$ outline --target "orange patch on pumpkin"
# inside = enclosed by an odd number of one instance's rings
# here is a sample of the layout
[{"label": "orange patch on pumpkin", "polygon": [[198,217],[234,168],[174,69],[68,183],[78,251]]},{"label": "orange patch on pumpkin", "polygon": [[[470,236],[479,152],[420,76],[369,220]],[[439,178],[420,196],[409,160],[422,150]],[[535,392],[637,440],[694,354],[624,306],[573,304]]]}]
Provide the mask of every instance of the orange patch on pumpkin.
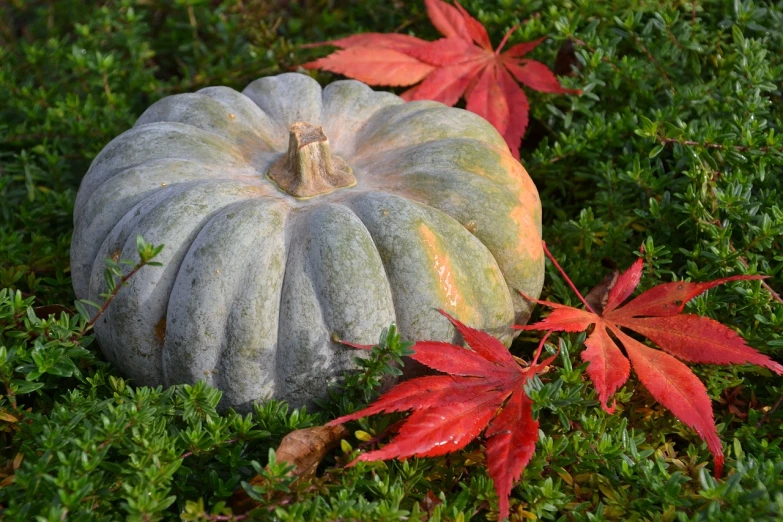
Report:
[{"label": "orange patch on pumpkin", "polygon": [[543,255],[543,250],[541,244],[541,238],[539,234],[529,210],[525,207],[521,205],[515,207],[509,215],[509,219],[516,225],[517,235],[518,239],[516,245],[515,250],[522,260],[539,260]]},{"label": "orange patch on pumpkin", "polygon": [[454,268],[450,258],[442,246],[441,242],[434,232],[423,223],[417,228],[424,243],[426,254],[431,263],[433,271],[437,278],[444,309],[457,315],[464,320],[468,320],[474,315],[474,310],[466,301],[456,280]]},{"label": "orange patch on pumpkin", "polygon": [[528,211],[533,216],[535,220],[540,220],[541,214],[541,207],[539,195],[536,187],[526,170],[510,153],[501,154],[501,164],[505,170],[509,172],[511,178],[518,189],[516,193],[517,198]]}]

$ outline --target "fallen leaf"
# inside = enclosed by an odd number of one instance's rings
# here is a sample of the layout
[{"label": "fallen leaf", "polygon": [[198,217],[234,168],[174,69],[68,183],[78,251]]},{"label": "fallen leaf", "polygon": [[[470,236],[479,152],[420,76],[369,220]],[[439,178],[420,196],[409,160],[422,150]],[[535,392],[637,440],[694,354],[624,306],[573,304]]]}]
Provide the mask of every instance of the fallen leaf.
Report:
[{"label": "fallen leaf", "polygon": [[362,454],[352,463],[397,458],[438,456],[463,448],[484,430],[488,472],[493,481],[499,498],[499,519],[508,517],[510,491],[534,453],[538,434],[538,422],[532,417],[532,402],[524,392],[524,384],[533,375],[546,371],[554,356],[538,363],[538,355],[543,347],[543,340],[533,362],[525,368],[521,367],[499,340],[481,331],[468,327],[441,310],[443,314],[457,329],[470,348],[465,348],[442,342],[422,341],[413,345],[411,358],[428,367],[448,374],[421,377],[398,384],[367,408],[334,420],[328,424],[334,426],[369,415],[412,410],[394,438],[382,448]]},{"label": "fallen leaf", "polygon": [[349,431],[343,426],[336,426],[328,425],[296,430],[286,435],[282,440],[276,452],[276,459],[278,463],[286,462],[295,466],[292,474],[298,476],[308,476],[313,474],[320,463],[327,454],[339,445],[340,441],[349,435]]},{"label": "fallen leaf", "polygon": [[431,42],[400,34],[365,33],[307,46],[333,45],[343,49],[325,57],[302,65],[307,69],[322,69],[346,75],[372,85],[408,86],[423,82],[401,94],[406,101],[435,100],[451,106],[464,96],[467,109],[487,119],[502,134],[514,157],[519,158],[518,149],[528,124],[529,103],[526,94],[516,81],[541,92],[580,94],[582,91],[563,88],[553,73],[542,62],[523,58],[545,39],[543,38],[514,45],[505,52],[501,52],[517,25],[508,31],[497,48],[493,50],[486,28],[457,2],[453,6],[441,0],[424,0],[431,21],[444,38]]},{"label": "fallen leaf", "polygon": [[[314,474],[318,466],[325,456],[342,442],[350,433],[343,425],[326,425],[292,431],[283,438],[275,453],[277,463],[285,463],[295,466],[290,474],[299,477],[308,477]],[[246,513],[257,507],[258,503],[247,495],[244,489],[239,489],[234,494],[229,502],[234,514]],[[249,485],[261,485],[265,479],[260,475],[256,475],[249,481]]]},{"label": "fallen leaf", "polygon": [[[643,265],[641,257],[615,281],[609,290],[604,308],[598,312],[580,295],[588,310],[526,298],[554,309],[546,318],[536,324],[516,328],[526,330],[581,332],[593,327],[585,342],[586,348],[580,356],[589,364],[586,371],[596,388],[602,407],[609,413],[614,412],[614,404],[609,406],[609,399],[627,381],[632,367],[642,384],[658,402],[668,409],[682,422],[696,431],[706,443],[714,458],[716,477],[721,476],[724,457],[714,420],[711,403],[705,387],[683,362],[718,364],[755,364],[769,369],[778,374],[783,374],[783,366],[752,348],[733,330],[712,319],[691,314],[681,314],[686,302],[707,290],[731,281],[762,279],[766,276],[740,275],[699,283],[680,281],[661,284],[625,303],[640,283]],[[650,348],[625,333],[621,327],[643,335],[658,345],[663,351]],[[575,288],[544,245],[544,249],[571,286]],[[627,358],[620,349],[618,341],[625,350]]]}]

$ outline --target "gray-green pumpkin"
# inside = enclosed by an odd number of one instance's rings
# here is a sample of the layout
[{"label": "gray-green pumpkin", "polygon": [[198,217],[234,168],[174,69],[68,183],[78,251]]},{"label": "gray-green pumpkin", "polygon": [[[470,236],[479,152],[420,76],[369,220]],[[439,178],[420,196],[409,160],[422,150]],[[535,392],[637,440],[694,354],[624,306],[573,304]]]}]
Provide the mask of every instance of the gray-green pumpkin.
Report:
[{"label": "gray-green pumpkin", "polygon": [[515,334],[510,325],[527,321],[529,306],[517,293],[539,294],[543,278],[539,199],[534,185],[492,125],[473,113],[426,101],[407,103],[391,93],[376,92],[358,81],[339,81],[323,89],[310,77],[292,73],[255,80],[241,93],[223,86],[167,97],[150,106],[132,128],[109,143],[95,159],[81,184],[75,209],[71,265],[76,296],[96,300],[106,290],[103,274],[105,259],[135,258],[135,236],[165,247],[159,258],[164,267],[142,269],[122,291],[96,325],[97,341],[108,359],[141,386],[205,381],[223,391],[223,405],[245,408],[255,400],[275,396],[300,406],[325,395],[327,385],[351,367],[356,351],[334,342],[374,343],[383,328],[396,321],[403,338],[457,341],[453,327],[438,312],[439,307],[464,322],[510,342]]}]

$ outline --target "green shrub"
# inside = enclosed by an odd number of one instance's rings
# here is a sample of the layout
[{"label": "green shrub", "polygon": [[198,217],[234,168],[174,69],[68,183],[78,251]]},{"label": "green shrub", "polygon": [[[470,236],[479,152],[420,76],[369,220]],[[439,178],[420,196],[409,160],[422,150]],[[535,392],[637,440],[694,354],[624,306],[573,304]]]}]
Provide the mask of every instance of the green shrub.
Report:
[{"label": "green shrub", "polygon": [[[76,189],[92,158],[109,140],[129,127],[144,109],[162,96],[220,84],[241,88],[255,77],[283,72],[329,51],[296,46],[364,31],[407,31],[430,40],[436,37],[420,3],[391,0],[310,0],[294,3],[265,0],[111,0],[104,2],[13,0],[0,4],[0,283],[0,369],[4,394],[0,401],[0,430],[3,436],[0,511],[8,520],[229,519],[225,504],[231,493],[269,462],[269,452],[289,430],[322,423],[327,414],[365,402],[368,382],[355,380],[320,415],[291,410],[276,401],[259,406],[249,416],[216,413],[217,392],[201,385],[164,390],[135,387],[120,377],[91,345],[87,318],[73,310],[68,253]],[[489,28],[494,41],[513,24],[524,21],[511,43],[549,35],[532,57],[559,68],[565,84],[585,91],[580,98],[531,93],[531,124],[521,154],[542,195],[546,242],[583,292],[595,285],[613,263],[626,267],[643,243],[648,268],[641,284],[646,288],[675,276],[704,280],[742,273],[768,273],[767,287],[754,283],[714,289],[688,307],[737,329],[755,348],[781,359],[783,309],[780,305],[783,219],[781,208],[783,3],[740,1],[555,1],[467,0],[462,4]],[[512,513],[519,519],[578,520],[780,520],[783,516],[782,410],[773,408],[783,392],[781,380],[758,368],[697,367],[711,395],[727,455],[727,478],[718,482],[709,477],[707,448],[632,383],[619,392],[623,412],[610,416],[598,409],[580,362],[581,338],[569,337],[554,369],[529,389],[542,423],[538,450],[512,496]],[[279,465],[268,466],[266,483],[252,491],[268,505],[251,516],[261,520],[477,520],[495,516],[496,503],[477,443],[450,457],[342,467],[362,442],[350,437],[342,455],[328,458],[318,478],[292,483]],[[574,298],[556,271],[550,269],[544,293],[547,298],[568,303]],[[378,436],[394,419],[379,417],[359,422],[362,430]],[[512,347],[519,356],[529,356],[536,340],[527,334]],[[338,77],[319,73],[322,83]]]}]

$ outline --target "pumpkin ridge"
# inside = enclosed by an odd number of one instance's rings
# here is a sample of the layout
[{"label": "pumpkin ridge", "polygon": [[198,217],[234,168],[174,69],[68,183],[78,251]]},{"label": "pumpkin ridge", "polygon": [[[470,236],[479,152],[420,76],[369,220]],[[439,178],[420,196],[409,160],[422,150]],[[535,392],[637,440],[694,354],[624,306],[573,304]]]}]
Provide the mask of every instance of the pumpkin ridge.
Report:
[{"label": "pumpkin ridge", "polygon": [[[381,267],[383,271],[385,280],[388,283],[389,281],[389,274],[386,265],[383,261],[377,244],[372,234],[364,223],[359,215],[344,201],[328,203],[329,208],[338,208],[346,212],[356,219],[369,239],[372,245],[373,251],[381,261]],[[386,284],[390,294],[393,320],[396,324],[397,320],[397,314],[396,312],[397,306],[394,299],[394,295],[389,284]],[[350,339],[345,339],[350,341]]]},{"label": "pumpkin ridge", "polygon": [[[146,212],[133,212],[130,219],[123,218],[104,241],[96,260],[103,258],[100,254],[112,252],[115,244],[123,257],[131,257],[128,252],[135,252],[136,234],[141,234],[153,241],[159,241],[169,246],[159,257],[164,266],[162,270],[143,271],[129,281],[128,289],[117,296],[111,308],[95,326],[105,349],[113,352],[118,348],[116,355],[126,360],[145,361],[133,377],[139,385],[162,381],[163,373],[158,352],[164,347],[154,341],[154,326],[166,315],[169,304],[170,292],[188,249],[203,228],[222,207],[233,202],[251,199],[242,191],[245,187],[239,183],[226,192],[210,190],[209,183],[200,183],[170,194],[166,194]],[[94,263],[90,283],[90,296],[94,301],[105,288],[102,264]],[[114,318],[130,312],[136,320],[118,323]],[[160,217],[165,214],[167,219],[161,224]],[[160,295],[165,295],[163,301],[154,297]],[[121,331],[129,335],[121,340]],[[187,215],[195,209],[196,217]],[[105,343],[107,333],[109,342]],[[199,191],[186,190],[195,188]]]},{"label": "pumpkin ridge", "polygon": [[[392,112],[396,106],[385,107],[374,113],[364,124],[356,136],[357,145],[353,157],[358,159],[366,154],[365,150],[375,135],[381,132],[388,126],[394,126],[404,124],[409,120],[417,117],[429,109],[436,108],[441,104],[437,102],[424,100],[426,101],[408,102],[404,106],[409,109],[413,105],[416,110],[410,112],[396,120],[391,120],[391,118],[385,117],[384,112]],[[373,131],[366,129],[372,126],[377,118],[387,124]],[[401,147],[393,147],[388,149],[383,149],[383,152],[396,149]],[[368,131],[371,134],[365,136]]]},{"label": "pumpkin ridge", "polygon": [[230,148],[232,152],[235,152],[237,157],[242,157],[241,151],[239,151],[237,146],[226,137],[218,133],[211,130],[202,128],[192,124],[176,121],[154,121],[136,126],[136,124],[128,130],[133,130],[137,129],[148,130],[144,127],[156,125],[169,125],[177,127],[182,126],[188,129],[177,129],[180,130],[189,130],[194,129],[198,132],[207,134],[216,138],[221,141],[226,142],[225,144]]},{"label": "pumpkin ridge", "polygon": [[[229,390],[236,385],[230,372],[225,371],[225,362],[228,358],[229,343],[230,339],[226,332],[233,331],[236,316],[233,312],[238,306],[239,299],[249,284],[247,273],[243,272],[243,281],[234,285],[232,295],[226,298],[226,307],[232,312],[226,313],[223,323],[221,343],[218,348],[213,369],[213,375],[217,374],[216,382],[221,390]],[[243,210],[245,206],[262,205],[271,211],[273,207],[280,207],[283,211],[283,222],[281,234],[283,239],[283,258],[288,259],[288,243],[286,231],[289,222],[292,216],[292,208],[281,200],[268,201],[260,200],[246,200],[227,205],[220,214],[227,215],[230,211],[237,212]],[[283,269],[279,279],[279,286],[277,290],[277,311],[278,317],[273,323],[279,325],[280,302],[283,292],[283,284],[287,263],[283,261]],[[274,337],[274,348],[271,353],[274,358],[273,368],[277,368],[277,346],[280,333],[279,328]],[[270,378],[274,383],[273,396],[277,387],[276,378]],[[215,216],[211,222],[221,216]],[[231,381],[226,381],[227,377]]]},{"label": "pumpkin ridge", "polygon": [[[258,143],[252,145],[257,148],[260,144],[262,152],[273,153],[277,151],[277,144],[273,136],[265,136],[259,133],[258,122],[236,122],[236,116],[237,108],[233,107],[220,98],[199,92],[177,94],[159,99],[140,115],[133,127],[138,127],[154,123],[177,123],[190,126],[219,136],[233,145],[233,140],[239,138],[243,133],[235,135],[219,133],[215,128],[220,126],[221,120],[216,114],[209,115],[214,117],[202,122],[187,118],[199,113],[197,103],[205,103],[212,109],[219,108],[224,115],[224,119],[234,122],[233,125],[240,125],[241,129],[256,138]],[[243,111],[243,116],[247,116],[247,112]]]},{"label": "pumpkin ridge", "polygon": [[[198,94],[209,98],[219,103],[230,112],[237,111],[245,112],[245,116],[254,117],[247,113],[243,107],[238,107],[232,106],[225,98],[215,95],[225,89],[229,90],[232,96],[236,95],[238,100],[242,100],[246,101],[248,105],[259,111],[259,115],[271,121],[275,121],[251,99],[240,92],[228,87],[207,87],[195,92]],[[265,136],[259,133],[259,130],[256,125],[247,125],[259,139],[270,146],[269,152],[277,152],[279,147],[284,144],[284,140],[277,138],[272,134]],[[268,138],[276,141],[271,144],[267,139]]]},{"label": "pumpkin ridge", "polygon": [[[249,168],[253,168],[262,174],[262,169],[266,162],[258,163],[246,155],[242,150],[242,148],[237,145],[229,138],[211,130],[207,129],[188,123],[173,121],[155,121],[138,126],[143,129],[146,125],[167,124],[181,125],[197,131],[205,133],[215,137],[220,140],[225,142],[230,149],[230,153],[234,158],[239,159]],[[264,155],[273,155],[277,152],[274,148],[267,151],[254,151]],[[238,165],[233,168],[242,167]]]},{"label": "pumpkin ridge", "polygon": [[[407,175],[409,167],[401,160],[400,155],[404,158],[413,158],[418,154],[430,161],[433,154],[442,154],[439,158],[448,165],[448,169],[423,163],[417,158],[408,160],[415,164],[415,168],[421,170],[451,170],[485,179],[493,183],[505,192],[510,193],[516,193],[514,197],[530,211],[530,202],[525,199],[524,195],[529,188],[524,178],[529,177],[526,171],[518,176],[522,178],[515,182],[516,176],[505,169],[497,169],[505,171],[503,175],[495,175],[477,168],[471,162],[477,156],[471,151],[466,166],[455,165],[456,160],[466,161],[467,150],[462,156],[448,157],[440,150],[430,151],[429,148],[438,147],[456,149],[461,145],[472,145],[486,153],[486,148],[490,149],[503,159],[507,157],[516,162],[506,148],[501,148],[473,138],[452,137],[443,139],[422,142],[403,147],[383,150],[375,155],[365,157],[356,163],[357,167],[367,171],[372,164],[373,174],[378,177],[387,175],[386,171],[392,172],[398,175]],[[536,187],[531,182],[532,190]]]},{"label": "pumpkin ridge", "polygon": [[158,140],[175,137],[179,139],[185,136],[190,140],[192,135],[213,138],[211,144],[209,141],[199,144],[197,150],[203,153],[205,147],[215,146],[216,142],[225,142],[226,146],[215,151],[221,153],[212,162],[200,161],[188,156],[164,156],[170,159],[189,159],[195,163],[211,165],[221,165],[221,156],[231,157],[233,163],[232,167],[254,167],[243,160],[237,161],[241,156],[234,145],[220,135],[206,131],[190,125],[174,122],[155,122],[136,127],[132,127],[114,139],[95,157],[82,181],[79,191],[86,191],[86,197],[90,197],[95,185],[101,183],[95,179],[99,175],[101,181],[126,168],[141,165],[151,160],[164,159],[160,157],[152,157],[119,166],[109,163],[114,156],[128,154],[128,149],[141,145],[137,142],[143,141],[152,130],[161,134],[154,139]]},{"label": "pumpkin ridge", "polygon": [[[297,382],[295,388],[291,386],[292,376],[287,363],[297,359],[295,355],[288,354],[284,347],[292,348],[289,342],[296,332],[288,331],[282,326],[288,324],[289,320],[285,313],[289,308],[302,303],[290,304],[292,299],[296,300],[297,294],[293,290],[300,290],[294,276],[304,275],[311,288],[314,286],[307,262],[303,257],[305,250],[303,245],[309,238],[299,232],[307,226],[308,213],[318,207],[305,207],[292,213],[286,224],[285,232],[286,244],[286,259],[284,264],[280,297],[278,304],[278,331],[275,367],[277,383],[276,396],[296,397],[301,387]],[[296,317],[299,321],[305,323],[312,319],[318,322],[316,327],[326,324],[320,302],[316,308],[318,318],[308,317]],[[297,346],[293,349],[307,349],[307,346]]]},{"label": "pumpkin ridge", "polygon": [[188,163],[194,165],[200,165],[191,159],[171,158],[157,158],[144,163],[131,165],[114,172],[109,176],[101,180],[93,189],[89,194],[85,191],[79,190],[74,206],[74,223],[76,224],[78,215],[79,216],[86,211],[82,207],[87,204],[89,200],[95,192],[107,182],[116,179],[116,176],[146,164],[156,165],[168,162],[179,162]]},{"label": "pumpkin ridge", "polygon": [[[294,209],[289,215],[284,226],[285,259],[281,281],[281,287],[277,304],[277,315],[278,335],[276,341],[277,350],[280,351],[282,330],[280,326],[283,322],[284,300],[286,296],[287,284],[287,279],[289,276],[289,268],[293,264],[291,258],[294,254],[294,239],[296,236],[296,230],[303,226],[299,224],[310,210],[306,207],[303,209]],[[275,367],[276,375],[280,374],[281,357],[276,353]]]},{"label": "pumpkin ridge", "polygon": [[[354,197],[347,202],[369,230],[374,239],[386,268],[395,305],[404,300],[407,308],[427,309],[432,315],[429,321],[438,316],[437,308],[444,308],[464,320],[483,328],[490,324],[498,327],[503,322],[503,329],[507,331],[514,315],[512,300],[506,281],[493,255],[485,245],[466,230],[464,226],[447,213],[402,196],[386,192],[368,192]],[[400,272],[398,251],[386,252],[390,245],[398,249],[406,248],[402,256],[419,258],[417,268],[427,267],[429,278],[417,278],[412,288],[406,287],[405,277],[412,267]],[[431,256],[437,255],[437,245],[428,246],[420,236],[422,224],[434,231],[436,242],[445,248],[444,259],[439,261]],[[417,331],[416,324],[408,324],[409,318],[398,315],[400,331],[408,331],[411,338],[423,338]],[[482,266],[487,261],[489,265],[480,282],[469,275],[467,269],[472,266]],[[452,291],[450,285],[455,286],[457,308],[452,308],[442,297]],[[448,262],[454,263],[452,275],[458,279],[448,281]],[[390,233],[391,222],[400,225],[399,232]],[[413,299],[417,301],[424,299],[415,306],[406,300]],[[450,339],[453,335],[453,330],[448,324],[447,330]],[[425,316],[416,319],[421,328]],[[387,217],[393,221],[379,225]],[[491,281],[494,286],[490,288],[483,286]],[[503,321],[499,317],[508,315]]]},{"label": "pumpkin ridge", "polygon": [[[536,228],[536,223],[530,217],[529,208],[497,183],[483,176],[476,176],[457,169],[438,169],[440,170],[409,171],[399,174],[400,182],[396,185],[390,183],[386,188],[413,201],[442,212],[451,217],[484,244],[493,256],[505,275],[509,275],[513,268],[506,263],[501,263],[497,256],[509,249],[518,249],[522,244],[522,234],[531,228]],[[498,232],[494,230],[487,237],[488,223],[481,223],[489,216],[502,208],[507,210],[508,216],[494,216],[498,219],[512,217],[516,223],[516,215],[522,219],[515,233],[504,239],[514,241],[509,244],[499,244],[495,241],[486,241],[502,239]],[[488,210],[476,207],[478,200],[470,199],[471,193],[491,194],[492,204]],[[528,244],[536,251],[540,250],[540,236],[536,233],[536,238]],[[436,183],[425,184],[429,181],[439,181],[439,177],[446,187],[438,187]],[[404,180],[409,177],[413,178],[414,182],[406,184]],[[496,192],[492,193],[483,184],[493,188]],[[457,174],[463,179],[449,179]],[[447,195],[456,194],[450,198],[443,197]]]},{"label": "pumpkin ridge", "polygon": [[[381,264],[387,283],[389,280],[389,273],[385,262],[383,262],[379,248],[373,236],[361,218],[350,205],[348,200],[333,203],[344,208],[353,214],[362,225],[372,243],[375,252],[382,260]],[[397,315],[397,304],[394,298],[394,294],[389,287],[391,296],[392,314],[393,315],[395,324],[398,322]]]},{"label": "pumpkin ridge", "polygon": [[343,142],[346,138],[350,144],[353,140],[349,139],[361,133],[364,128],[373,116],[378,112],[389,106],[400,105],[405,103],[400,97],[392,93],[376,91],[365,84],[355,80],[342,80],[331,83],[323,88],[321,95],[322,101],[321,120],[324,128],[328,130],[327,134],[332,141],[335,152],[345,158],[353,158],[354,154],[355,143],[349,148],[343,149],[347,145]]},{"label": "pumpkin ridge", "polygon": [[[358,159],[366,154],[368,149],[372,152],[384,152],[407,146],[411,139],[417,140],[414,144],[421,145],[434,141],[440,141],[452,138],[466,138],[490,145],[507,147],[502,137],[490,123],[474,113],[461,109],[456,109],[435,101],[413,101],[400,106],[387,107],[373,114],[356,138],[357,147],[353,157]],[[402,112],[401,107],[405,108],[406,113],[385,115],[386,112]],[[398,128],[407,128],[405,133],[394,133]],[[401,143],[395,143],[391,138],[401,139]],[[374,124],[379,126],[373,129]]]},{"label": "pumpkin ridge", "polygon": [[[86,211],[81,208],[89,204],[89,200],[94,194],[108,183],[112,181],[118,181],[117,177],[135,169],[146,167],[154,167],[159,165],[168,164],[179,165],[177,164],[192,166],[194,170],[206,170],[211,171],[210,175],[226,173],[227,177],[217,179],[240,179],[245,176],[228,177],[232,172],[247,172],[248,178],[261,179],[258,174],[257,170],[249,166],[246,168],[239,167],[221,168],[216,168],[216,166],[202,163],[186,158],[156,158],[136,164],[125,167],[113,173],[98,183],[89,194],[85,192],[80,191],[74,206],[74,224],[78,217]],[[166,182],[166,186],[173,186],[179,183],[172,183]],[[211,177],[206,179],[216,179]],[[191,181],[199,181],[195,179]]]},{"label": "pumpkin ridge", "polygon": [[[319,83],[309,76],[299,73],[285,73],[274,76],[261,78],[249,83],[241,93],[249,99],[282,128],[287,130],[294,121],[307,121],[315,125],[321,125],[320,115],[323,109],[322,98],[322,89]],[[294,92],[295,103],[288,99]],[[308,106],[308,103],[315,103],[319,108]]]},{"label": "pumpkin ridge", "polygon": [[[119,225],[127,215],[138,210],[144,202],[162,192],[171,194],[164,196],[162,200],[148,211],[152,212],[158,205],[166,203],[167,199],[173,197],[181,191],[189,190],[201,184],[213,184],[218,185],[235,183],[239,180],[228,178],[211,178],[207,178],[187,181],[166,186],[157,191],[152,192],[130,206],[112,226],[96,237],[96,232],[92,222],[100,217],[95,217],[87,226],[86,232],[82,232],[85,228],[82,223],[82,215],[77,222],[75,211],[74,213],[75,229],[72,241],[74,246],[71,250],[72,274],[75,286],[81,286],[80,278],[75,272],[74,268],[89,262],[91,272],[99,254],[102,243],[113,231],[115,226]],[[83,259],[85,253],[93,252]],[[175,186],[182,190],[176,191]],[[93,237],[83,237],[88,234]],[[128,168],[139,168],[137,166]],[[85,242],[87,244],[79,244]]]}]

